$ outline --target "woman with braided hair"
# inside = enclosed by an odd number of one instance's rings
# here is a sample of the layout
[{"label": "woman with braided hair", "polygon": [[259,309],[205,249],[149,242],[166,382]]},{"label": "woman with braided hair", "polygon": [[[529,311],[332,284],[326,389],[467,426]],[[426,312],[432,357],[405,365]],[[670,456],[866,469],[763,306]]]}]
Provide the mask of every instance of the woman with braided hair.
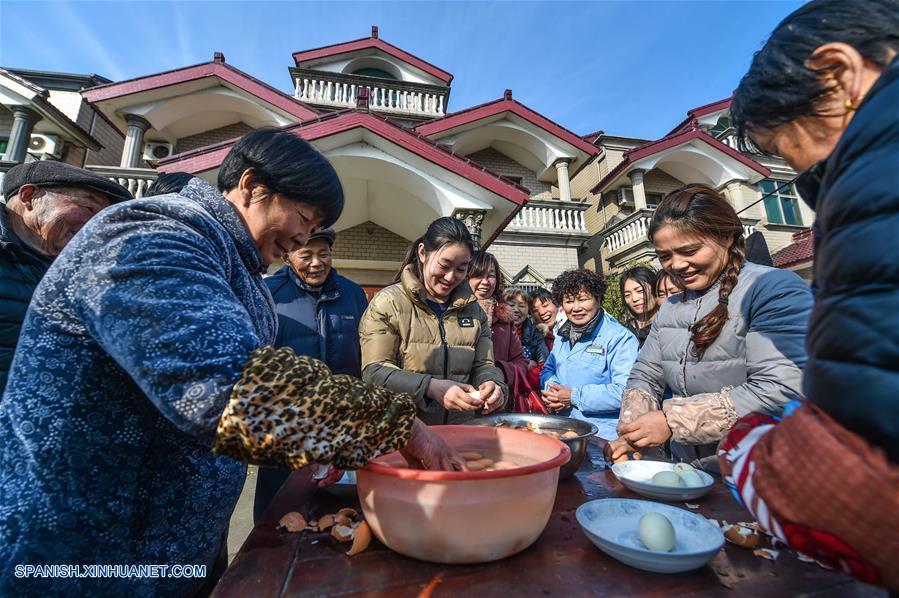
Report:
[{"label": "woman with braided hair", "polygon": [[[661,265],[685,291],[669,298],[660,308],[629,378],[622,400],[618,429],[619,438],[610,444],[610,456],[615,461],[630,451],[637,453],[670,442],[675,458],[716,471],[716,446],[740,417],[753,411],[779,415],[787,403],[799,396],[806,355],[804,343],[812,299],[808,285],[792,272],[746,262],[742,222],[727,201],[712,189],[694,184],[669,193],[655,210],[648,233]],[[666,387],[673,390],[673,398],[661,401]]]}]

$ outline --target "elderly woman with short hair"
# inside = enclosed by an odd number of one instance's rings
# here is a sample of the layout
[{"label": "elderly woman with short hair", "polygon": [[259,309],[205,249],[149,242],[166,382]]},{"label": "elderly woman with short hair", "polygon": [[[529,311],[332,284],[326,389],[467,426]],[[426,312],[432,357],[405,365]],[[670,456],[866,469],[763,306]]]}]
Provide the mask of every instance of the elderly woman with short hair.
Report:
[{"label": "elderly woman with short hair", "polygon": [[[224,532],[245,480],[245,462],[295,468],[317,461],[355,469],[382,452],[405,448],[427,466],[445,468],[460,464],[455,454],[416,420],[412,398],[371,387],[346,375],[333,375],[322,362],[271,346],[276,332],[275,310],[261,275],[274,260],[301,246],[315,229],[332,224],[342,211],[343,195],[337,175],[325,158],[300,138],[278,129],[259,129],[238,140],[221,165],[217,189],[195,177],[178,194],[131,201],[108,208],[89,221],[51,266],[30,305],[0,411],[0,568],[9,571],[16,563],[187,564],[210,566],[219,553]],[[47,593],[190,595],[200,589],[204,579],[148,578],[87,579],[41,578],[21,580],[6,574],[0,581],[0,594]]]},{"label": "elderly woman with short hair", "polygon": [[896,172],[899,159],[899,5],[896,0],[816,0],[796,10],[779,25],[756,56],[734,95],[731,114],[742,143],[782,157],[801,174],[796,184],[803,199],[815,209],[815,302],[810,321],[803,389],[806,400],[789,405],[781,421],[758,413],[741,418],[718,451],[726,480],[767,530],[803,553],[858,578],[899,591],[899,533],[899,345],[895,324],[899,310],[899,185]]}]

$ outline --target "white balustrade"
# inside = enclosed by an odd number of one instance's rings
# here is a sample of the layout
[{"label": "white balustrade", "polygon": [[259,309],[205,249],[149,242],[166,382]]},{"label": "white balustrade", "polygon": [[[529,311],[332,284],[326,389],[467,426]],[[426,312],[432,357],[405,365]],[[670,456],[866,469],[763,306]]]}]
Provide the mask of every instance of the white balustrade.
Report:
[{"label": "white balustrade", "polygon": [[648,227],[651,219],[649,215],[637,217],[606,237],[606,242],[611,253],[615,253],[622,248],[638,241],[646,241],[647,237]]},{"label": "white balustrade", "polygon": [[[445,115],[443,95],[394,89],[388,86],[367,86],[369,91],[369,102],[372,109],[385,112],[408,113],[437,117]],[[297,77],[295,85],[295,96],[299,101],[337,107],[355,107],[357,84],[319,80],[309,77]]]},{"label": "white balustrade", "polygon": [[106,166],[87,165],[86,169],[105,177],[125,187],[135,198],[139,198],[143,197],[147,190],[157,178],[157,172],[151,169],[125,168]]},{"label": "white balustrade", "polygon": [[529,206],[525,205],[518,213],[510,223],[511,227],[523,229],[537,229],[544,231],[586,233],[587,229],[584,219],[583,210],[566,207]]}]

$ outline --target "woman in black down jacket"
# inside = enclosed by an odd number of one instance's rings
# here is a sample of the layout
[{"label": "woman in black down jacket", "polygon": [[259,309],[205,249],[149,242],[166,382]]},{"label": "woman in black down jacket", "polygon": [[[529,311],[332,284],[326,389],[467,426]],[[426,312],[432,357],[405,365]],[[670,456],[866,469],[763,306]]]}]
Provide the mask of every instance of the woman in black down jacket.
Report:
[{"label": "woman in black down jacket", "polygon": [[754,413],[739,421],[718,452],[722,470],[728,482],[764,527],[798,550],[858,578],[899,591],[899,570],[894,561],[899,552],[899,359],[899,65],[899,0],[816,0],[792,13],[776,28],[736,90],[730,112],[743,144],[783,157],[801,175],[796,184],[802,197],[817,211],[814,227],[815,303],[809,327],[803,391],[808,400],[789,406],[781,422]]}]

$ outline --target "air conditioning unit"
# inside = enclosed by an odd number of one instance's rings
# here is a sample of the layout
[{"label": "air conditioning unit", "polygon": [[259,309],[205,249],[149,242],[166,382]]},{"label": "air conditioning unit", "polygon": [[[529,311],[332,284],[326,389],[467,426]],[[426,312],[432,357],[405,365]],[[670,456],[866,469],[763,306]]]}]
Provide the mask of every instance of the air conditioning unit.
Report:
[{"label": "air conditioning unit", "polygon": [[52,156],[57,156],[61,147],[58,136],[54,135],[38,134],[31,134],[27,152],[34,155],[41,156],[46,154]]},{"label": "air conditioning unit", "polygon": [[617,202],[619,206],[634,205],[634,198],[633,189],[630,187],[622,187],[617,190]]},{"label": "air conditioning unit", "polygon": [[143,159],[147,161],[157,161],[167,158],[173,154],[173,144],[160,142],[148,142],[144,144],[143,155]]}]

